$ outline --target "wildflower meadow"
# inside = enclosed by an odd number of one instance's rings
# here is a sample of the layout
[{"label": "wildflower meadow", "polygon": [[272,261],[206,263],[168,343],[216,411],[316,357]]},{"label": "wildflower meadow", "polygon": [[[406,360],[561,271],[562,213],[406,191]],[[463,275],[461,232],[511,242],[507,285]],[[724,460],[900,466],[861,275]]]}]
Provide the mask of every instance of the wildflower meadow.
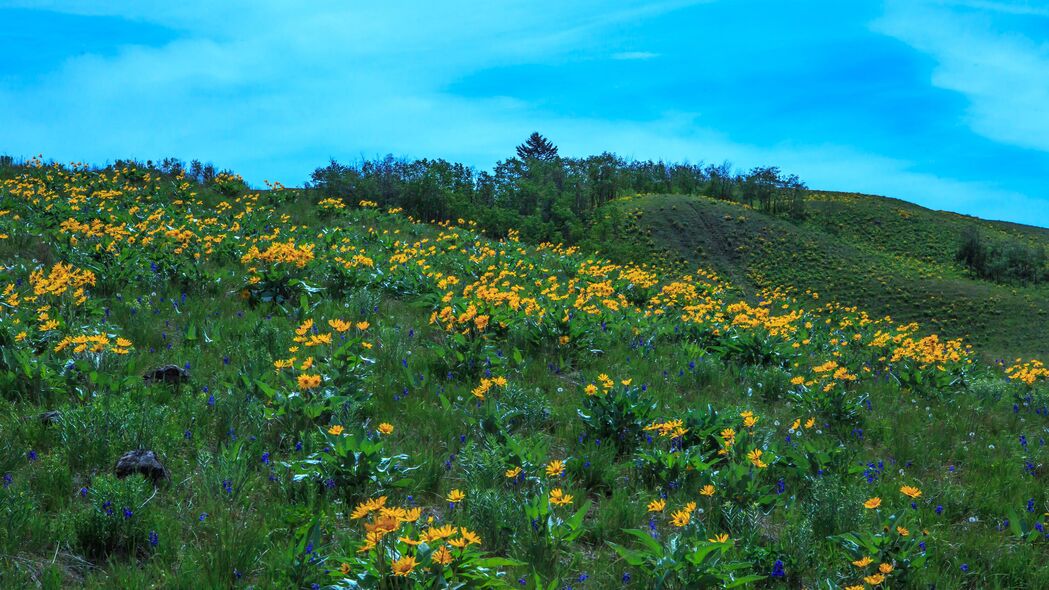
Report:
[{"label": "wildflower meadow", "polygon": [[965,341],[830,300],[813,288],[777,288],[749,295],[710,268],[613,263],[592,249],[526,240],[512,228],[500,236],[480,229],[466,209],[437,223],[377,203],[273,184],[256,191],[231,171],[200,180],[131,161],[100,168],[36,160],[2,169],[0,195],[0,588],[268,588],[391,589],[484,588],[564,589],[649,588],[1049,588],[1048,468],[1049,369],[1033,357],[990,364]]}]

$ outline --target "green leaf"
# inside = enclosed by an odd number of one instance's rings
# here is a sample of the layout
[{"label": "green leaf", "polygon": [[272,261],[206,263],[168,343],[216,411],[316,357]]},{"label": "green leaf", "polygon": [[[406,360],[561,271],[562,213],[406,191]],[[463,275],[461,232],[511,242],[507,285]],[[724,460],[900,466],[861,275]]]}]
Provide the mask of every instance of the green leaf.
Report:
[{"label": "green leaf", "polygon": [[722,548],[723,544],[706,543],[687,556],[690,562],[695,565],[699,565],[703,563],[710,554],[714,551]]},{"label": "green leaf", "polygon": [[737,587],[754,582],[765,579],[765,576],[757,575],[750,575],[738,578],[723,587],[726,588],[733,588]]},{"label": "green leaf", "polygon": [[276,396],[277,391],[260,380],[255,380],[255,384],[258,389],[263,392],[266,396],[271,398]]},{"label": "green leaf", "polygon": [[592,500],[586,500],[580,508],[567,522],[570,528],[574,530],[579,530],[582,524],[584,518],[592,504]]},{"label": "green leaf", "polygon": [[480,558],[475,561],[476,564],[482,567],[517,567],[525,565],[527,564],[524,562],[512,559],[499,557],[490,557],[488,558]]},{"label": "green leaf", "polygon": [[662,545],[651,536],[648,532],[637,529],[623,529],[623,532],[633,536],[640,540],[644,546],[657,556],[661,556],[664,554]]},{"label": "green leaf", "polygon": [[1010,526],[1010,530],[1018,537],[1022,537],[1024,533],[1022,529],[1020,519],[1014,509],[1008,511],[1008,515]]}]

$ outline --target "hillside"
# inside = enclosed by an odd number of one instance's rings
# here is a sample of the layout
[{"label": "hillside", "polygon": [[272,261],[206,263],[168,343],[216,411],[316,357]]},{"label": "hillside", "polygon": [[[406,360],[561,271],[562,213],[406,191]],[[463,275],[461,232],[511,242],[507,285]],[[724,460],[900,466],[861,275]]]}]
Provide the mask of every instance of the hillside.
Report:
[{"label": "hillside", "polygon": [[[426,224],[367,200],[348,202],[294,189],[253,191],[228,172],[202,182],[129,163],[100,170],[35,162],[6,171],[0,196],[0,588],[542,588],[808,588],[1048,587],[1046,544],[1049,372],[1034,361],[1005,368],[984,363],[964,343],[800,293],[764,291],[755,303],[744,262],[785,231],[809,237],[811,259],[834,252],[825,231],[695,199],[625,202],[673,212],[651,226],[653,243],[676,231],[682,253],[701,249],[727,275],[699,266],[676,271],[609,262],[581,249],[484,238],[470,222]],[[888,254],[851,243],[838,247],[871,269]],[[834,275],[795,264],[793,274],[813,283]],[[687,231],[695,217],[710,225],[710,232]]]},{"label": "hillside", "polygon": [[876,316],[888,315],[900,322],[918,322],[951,337],[963,337],[990,360],[1024,356],[1049,357],[1049,334],[1042,328],[1049,317],[1049,284],[1026,286],[996,283],[975,278],[954,259],[965,228],[977,227],[988,240],[1016,240],[1032,246],[1049,246],[1049,230],[929,210],[903,201],[866,195],[816,192],[807,201],[808,215],[800,222],[766,215],[733,203],[683,195],[650,195],[621,199],[608,206],[617,209],[616,215],[631,221],[605,243],[620,241],[631,244],[631,249],[657,253],[655,257],[711,266],[752,292],[763,287],[791,288],[799,292],[814,291],[831,300],[858,306]]}]

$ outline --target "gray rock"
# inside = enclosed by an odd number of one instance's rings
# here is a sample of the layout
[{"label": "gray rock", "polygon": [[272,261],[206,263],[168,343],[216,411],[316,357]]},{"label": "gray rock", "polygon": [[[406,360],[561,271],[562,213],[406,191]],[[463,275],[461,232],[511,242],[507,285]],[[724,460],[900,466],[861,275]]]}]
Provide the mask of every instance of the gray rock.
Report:
[{"label": "gray rock", "polygon": [[146,373],[143,378],[146,383],[157,383],[180,384],[189,381],[189,373],[184,369],[175,365],[165,365]]},{"label": "gray rock", "polygon": [[117,462],[115,468],[116,476],[121,479],[136,474],[141,474],[155,483],[168,477],[168,471],[159,461],[153,451],[140,449],[127,452]]}]

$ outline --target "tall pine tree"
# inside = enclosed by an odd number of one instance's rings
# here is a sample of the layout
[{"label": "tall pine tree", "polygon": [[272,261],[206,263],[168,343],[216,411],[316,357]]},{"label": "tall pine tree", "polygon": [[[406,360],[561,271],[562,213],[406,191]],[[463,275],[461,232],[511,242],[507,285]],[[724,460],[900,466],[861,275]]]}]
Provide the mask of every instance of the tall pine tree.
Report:
[{"label": "tall pine tree", "polygon": [[543,161],[552,161],[557,159],[558,155],[557,147],[551,142],[537,132],[533,132],[525,142],[516,148],[516,153],[520,159],[525,161],[532,159]]}]

